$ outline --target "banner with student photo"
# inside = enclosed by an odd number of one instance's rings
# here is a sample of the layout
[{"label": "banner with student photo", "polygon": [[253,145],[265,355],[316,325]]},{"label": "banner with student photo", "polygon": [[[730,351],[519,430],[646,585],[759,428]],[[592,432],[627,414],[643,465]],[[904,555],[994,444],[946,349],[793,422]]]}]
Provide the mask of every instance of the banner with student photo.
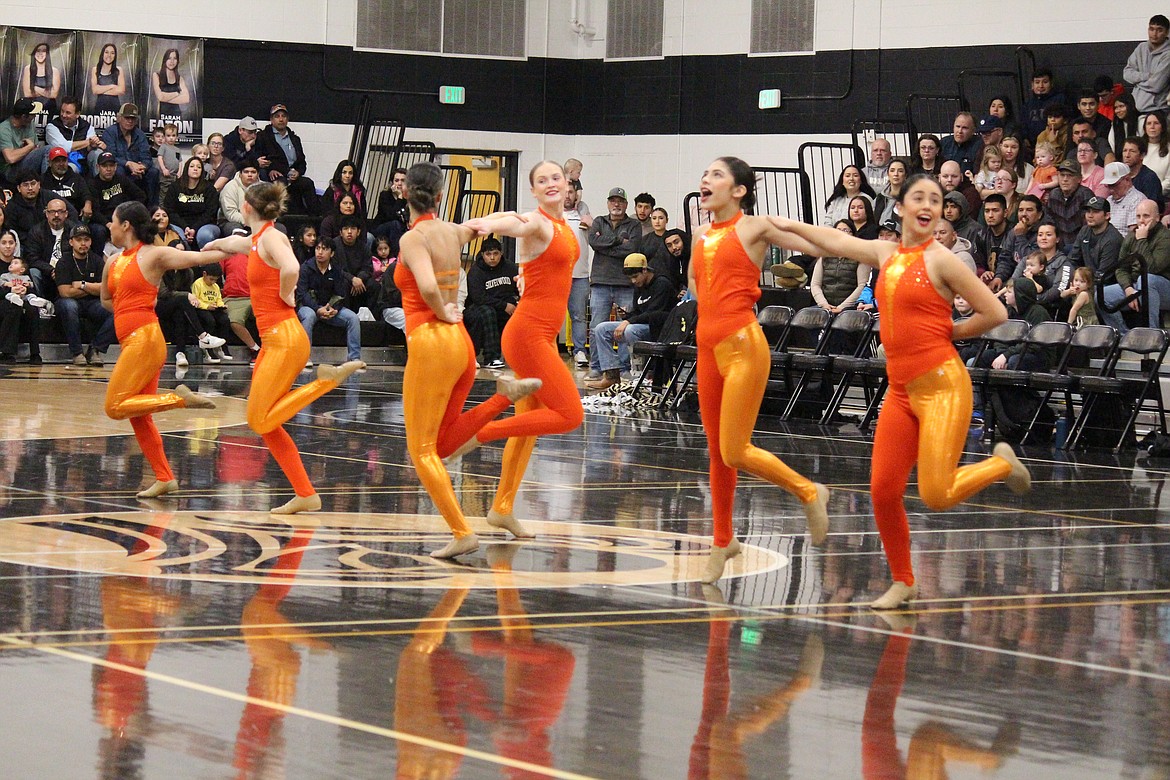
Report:
[{"label": "banner with student photo", "polygon": [[72,81],[75,72],[74,47],[74,34],[70,32],[52,34],[8,26],[5,38],[5,85],[10,99],[6,108],[10,110],[12,101],[24,96],[43,108],[34,118],[38,138],[43,139],[45,126],[52,117],[56,116],[58,98],[71,94],[76,86]]},{"label": "banner with student photo", "polygon": [[81,100],[81,114],[99,133],[116,122],[116,114],[122,103],[140,103],[142,91],[139,78],[140,54],[143,47],[141,36],[134,34],[93,32],[87,31],[77,33],[76,48],[78,52],[80,85],[76,94]]},{"label": "banner with student photo", "polygon": [[202,142],[202,131],[203,41],[199,39],[170,39],[145,36],[144,75],[145,101],[140,106],[140,127],[148,135],[167,124],[174,124],[178,127],[180,144],[190,144]]}]

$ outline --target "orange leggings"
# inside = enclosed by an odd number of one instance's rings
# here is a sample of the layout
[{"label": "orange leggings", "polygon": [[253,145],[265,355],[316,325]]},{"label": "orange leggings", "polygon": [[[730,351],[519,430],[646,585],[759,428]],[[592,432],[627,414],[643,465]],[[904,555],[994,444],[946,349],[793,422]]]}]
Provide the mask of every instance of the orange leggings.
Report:
[{"label": "orange leggings", "polygon": [[476,375],[474,348],[466,330],[462,325],[432,321],[413,328],[408,338],[409,357],[403,379],[403,395],[407,448],[420,480],[456,537],[461,538],[472,533],[453,489],[449,475],[441,459],[453,452],[511,404],[508,398],[498,393],[464,413],[463,407]]},{"label": "orange leggings", "polygon": [[893,634],[887,639],[885,648],[868,692],[863,718],[862,737],[862,777],[866,780],[904,780],[906,772],[897,743],[895,728],[895,712],[898,698],[903,687],[908,656],[911,648],[912,636],[907,634]]},{"label": "orange leggings", "polygon": [[[904,502],[905,490],[911,469],[918,463],[919,493],[925,504],[933,510],[948,509],[1010,474],[1011,466],[1003,459],[995,456],[958,468],[970,423],[972,404],[972,390],[969,375],[957,355],[940,366],[921,374],[904,386],[891,385],[881,408],[875,434],[872,462],[871,489],[874,513],[893,579],[910,585],[914,584],[910,550],[910,533]],[[929,420],[929,425],[920,433],[920,421]]]},{"label": "orange leggings", "polygon": [[529,321],[519,312],[509,320],[501,337],[501,348],[506,361],[518,378],[538,378],[542,380],[542,389],[516,403],[516,414],[510,418],[492,422],[484,426],[476,436],[482,443],[507,437],[502,461],[501,476],[492,509],[500,514],[510,514],[537,436],[564,433],[574,430],[583,423],[584,413],[576,383],[557,349],[554,333],[549,335],[529,327]]},{"label": "orange leggings", "polygon": [[773,454],[751,444],[751,437],[770,371],[769,346],[758,324],[753,323],[731,334],[712,348],[699,345],[697,365],[697,381],[701,418],[707,435],[709,454],[709,476],[712,496],[715,546],[726,547],[732,539],[732,513],[738,468],[786,489],[806,504],[818,497],[815,484],[789,467]]},{"label": "orange leggings", "polygon": [[317,379],[294,390],[289,391],[310,357],[310,343],[297,318],[293,315],[261,335],[261,349],[257,357],[247,404],[247,420],[251,429],[260,434],[298,496],[307,497],[315,494],[296,446],[291,437],[281,426],[315,400],[336,387],[336,382]]},{"label": "orange leggings", "polygon": [[157,393],[161,370],[166,360],[166,342],[158,323],[154,322],[139,327],[121,341],[121,353],[112,372],[105,400],[105,412],[110,419],[121,420],[129,418],[140,447],[151,466],[157,480],[165,482],[175,479],[165,454],[161,436],[150,415],[172,409],[185,407],[183,400],[175,393]]}]

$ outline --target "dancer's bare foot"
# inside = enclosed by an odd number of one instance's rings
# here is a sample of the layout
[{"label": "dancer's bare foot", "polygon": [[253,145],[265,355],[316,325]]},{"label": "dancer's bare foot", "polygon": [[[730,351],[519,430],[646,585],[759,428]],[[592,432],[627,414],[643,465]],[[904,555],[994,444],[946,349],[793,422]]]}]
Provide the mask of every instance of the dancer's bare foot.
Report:
[{"label": "dancer's bare foot", "polygon": [[827,511],[827,504],[829,496],[829,489],[821,483],[815,483],[817,498],[803,505],[807,520],[812,543],[818,546],[822,546],[826,539],[829,523]]},{"label": "dancer's bare foot", "polygon": [[319,365],[317,375],[319,379],[327,381],[333,381],[339,384],[352,374],[357,371],[366,367],[365,362],[358,360],[352,360],[344,363],[338,366],[324,365]]},{"label": "dancer's bare foot", "polygon": [[713,546],[700,581],[706,584],[712,584],[722,577],[726,563],[733,558],[737,557],[741,552],[741,544],[733,537],[727,547],[714,547]]},{"label": "dancer's bare foot", "polygon": [[489,510],[486,520],[490,526],[508,531],[516,538],[525,539],[531,539],[536,537],[535,533],[528,531],[516,520],[512,514],[504,515],[493,510]]},{"label": "dancer's bare foot", "polygon": [[173,479],[168,481],[156,481],[150,486],[136,494],[136,498],[148,499],[155,498],[179,491],[178,481]]},{"label": "dancer's bare foot", "polygon": [[1004,479],[1005,484],[1014,494],[1021,495],[1030,491],[1031,487],[1031,476],[1027,467],[1020,461],[1011,445],[1006,442],[998,442],[993,449],[993,455],[1006,460],[1011,466],[1011,472]]},{"label": "dancer's bare foot", "polygon": [[322,503],[319,495],[315,493],[313,495],[304,497],[297,496],[284,504],[270,509],[270,514],[276,514],[280,515],[291,514],[295,514],[301,512],[313,512],[321,509]]},{"label": "dancer's bare foot", "polygon": [[430,556],[437,559],[447,559],[454,558],[461,555],[473,552],[478,549],[479,543],[478,538],[474,533],[466,536],[453,538],[447,545],[440,549],[432,552]]},{"label": "dancer's bare foot", "polygon": [[181,384],[176,387],[174,392],[183,399],[186,408],[203,408],[207,409],[216,408],[215,403],[209,398],[205,396],[197,394],[184,384]]},{"label": "dancer's bare foot", "polygon": [[497,380],[497,393],[503,395],[514,403],[540,390],[542,386],[542,380],[538,378],[524,378],[526,379]]},{"label": "dancer's bare foot", "polygon": [[872,610],[890,610],[902,608],[919,596],[919,584],[908,585],[900,581],[894,581],[885,594],[874,601],[869,605]]}]

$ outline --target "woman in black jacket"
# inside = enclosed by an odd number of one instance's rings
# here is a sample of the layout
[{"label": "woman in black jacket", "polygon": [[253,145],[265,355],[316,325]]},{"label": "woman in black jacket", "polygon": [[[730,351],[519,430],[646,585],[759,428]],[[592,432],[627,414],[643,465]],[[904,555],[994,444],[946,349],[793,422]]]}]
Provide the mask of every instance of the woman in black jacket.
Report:
[{"label": "woman in black jacket", "polygon": [[184,164],[179,178],[168,191],[163,204],[169,214],[171,223],[179,229],[189,247],[199,248],[222,235],[217,223],[219,207],[219,192],[203,177],[203,162],[197,157],[191,157]]}]

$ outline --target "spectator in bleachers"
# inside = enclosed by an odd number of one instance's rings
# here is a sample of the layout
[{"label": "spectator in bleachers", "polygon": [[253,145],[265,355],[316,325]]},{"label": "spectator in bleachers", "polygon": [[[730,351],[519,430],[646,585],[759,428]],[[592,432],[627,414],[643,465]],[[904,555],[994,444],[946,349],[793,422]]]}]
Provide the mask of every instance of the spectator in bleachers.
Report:
[{"label": "spectator in bleachers", "polygon": [[1065,292],[1071,289],[1072,273],[1075,267],[1061,248],[1057,226],[1045,220],[1037,229],[1037,245],[1039,254],[1043,257],[1044,274],[1047,278],[1038,295],[1038,302],[1048,310],[1051,318],[1063,321],[1067,318],[1068,303]]},{"label": "spectator in bleachers", "polygon": [[962,193],[956,192],[944,194],[943,211],[943,218],[949,222],[956,235],[969,242],[971,254],[976,266],[985,267],[986,250],[983,244],[983,228],[976,220],[971,217],[972,213],[969,209],[969,203]]},{"label": "spectator in bleachers", "polygon": [[49,154],[49,166],[41,178],[41,192],[48,198],[56,197],[66,201],[72,214],[76,214],[80,221],[91,223],[91,229],[98,246],[104,246],[108,233],[104,224],[93,221],[94,213],[94,201],[84,178],[70,166],[67,152],[59,148],[53,148]]},{"label": "spectator in bleachers", "polygon": [[983,158],[988,147],[997,147],[1005,134],[1002,121],[999,117],[993,114],[988,114],[980,119],[975,129],[982,142],[982,150],[976,166],[978,170],[986,166]]},{"label": "spectator in bleachers", "polygon": [[356,199],[351,195],[347,193],[340,197],[335,207],[331,207],[328,213],[321,222],[318,232],[320,236],[330,240],[336,239],[340,235],[342,221],[351,218],[357,221],[361,233],[365,234],[365,219],[358,207]]},{"label": "spectator in bleachers", "polygon": [[1020,195],[1025,194],[1031,184],[1031,178],[1035,167],[1025,159],[1024,151],[1027,147],[1020,134],[1005,134],[999,145],[1000,150],[1003,156],[1003,167],[1013,170],[1016,175],[1017,186]]},{"label": "spectator in bleachers", "polygon": [[157,246],[167,246],[177,248],[181,250],[186,250],[187,246],[183,238],[174,228],[171,224],[169,215],[164,207],[160,206],[154,211],[152,218],[156,226],[156,234],[152,243]]},{"label": "spectator in bleachers", "polygon": [[1170,192],[1170,135],[1167,131],[1167,114],[1163,109],[1149,113],[1143,119],[1143,139],[1146,143],[1147,151],[1142,164],[1156,175],[1161,183],[1163,195]]},{"label": "spectator in bleachers", "polygon": [[[612,308],[630,310],[633,299],[633,285],[623,272],[625,257],[636,250],[641,237],[641,224],[626,213],[627,199],[625,189],[615,186],[607,195],[607,216],[594,218],[588,233],[588,241],[594,253],[590,279],[590,332],[603,321],[610,319]],[[596,345],[590,343],[590,370],[588,379],[600,378],[600,363]]]},{"label": "spectator in bleachers", "polygon": [[1049,143],[1038,143],[1035,149],[1034,168],[1030,187],[1026,192],[1039,198],[1044,198],[1050,190],[1058,186],[1056,162],[1056,151]]},{"label": "spectator in bleachers", "polygon": [[1086,266],[1092,269],[1097,283],[1110,284],[1114,283],[1116,270],[1118,265],[1123,238],[1117,227],[1111,224],[1111,208],[1109,200],[1094,197],[1085,204],[1085,215],[1086,227],[1082,229],[1066,253],[1072,266]]},{"label": "spectator in bleachers", "polygon": [[[54,271],[58,295],[56,309],[63,328],[74,365],[103,365],[105,352],[115,339],[112,313],[101,306],[100,293],[105,260],[100,252],[94,251],[90,228],[85,225],[77,225],[69,233],[70,251],[67,258],[61,260]],[[81,323],[83,319],[91,324],[95,332],[90,346],[82,353]]]},{"label": "spectator in bleachers", "polygon": [[1098,99],[1098,112],[1112,122],[1115,115],[1115,99],[1126,92],[1124,85],[1115,83],[1113,78],[1105,73],[1094,78],[1093,90]]},{"label": "spectator in bleachers", "polygon": [[1045,111],[1048,107],[1054,105],[1063,107],[1065,102],[1064,94],[1053,90],[1053,74],[1048,68],[1041,68],[1034,71],[1031,81],[1031,94],[1026,101],[1023,107],[1022,126],[1025,138],[1030,143],[1034,143],[1039,134],[1045,130],[1047,123]]},{"label": "spectator in bleachers", "polygon": [[81,223],[71,216],[66,202],[58,197],[47,201],[43,213],[43,218],[29,230],[26,241],[22,242],[23,256],[26,260],[40,296],[47,298],[53,297],[53,270],[62,257],[67,257],[69,252],[68,237],[72,229]]},{"label": "spectator in bleachers", "polygon": [[231,235],[234,231],[245,227],[242,210],[245,192],[247,188],[258,181],[258,165],[254,159],[246,158],[240,165],[232,180],[225,185],[220,192],[219,203],[218,225],[222,236]]},{"label": "spectator in bleachers", "polygon": [[[115,156],[109,152],[104,152],[97,158],[97,174],[88,180],[87,184],[94,200],[94,212],[92,221],[97,224],[107,225],[112,218],[115,208],[122,203],[135,200],[146,204],[147,195],[134,181],[124,174],[119,172]],[[102,250],[102,246],[95,246],[98,251]]]},{"label": "spectator in bleachers", "polygon": [[1036,142],[1037,146],[1044,143],[1048,144],[1052,147],[1054,154],[1054,160],[1058,162],[1065,159],[1069,143],[1069,128],[1064,105],[1052,104],[1045,109],[1045,118],[1046,124],[1045,128],[1037,137]]},{"label": "spectator in bleachers", "polygon": [[985,145],[982,150],[978,172],[967,175],[982,199],[984,199],[995,191],[996,174],[1003,166],[1003,156],[997,145]]},{"label": "spectator in bleachers", "polygon": [[1017,222],[1002,243],[997,258],[994,276],[988,284],[993,293],[999,291],[1008,280],[1022,272],[1024,257],[1038,249],[1036,241],[1037,228],[1043,214],[1043,205],[1039,198],[1033,195],[1025,195],[1020,200],[1017,210]]},{"label": "spectator in bleachers", "polygon": [[1095,195],[1081,184],[1080,166],[1074,162],[1066,160],[1058,165],[1057,187],[1051,190],[1045,205],[1045,215],[1055,226],[1060,243],[1069,247],[1085,224],[1083,211],[1085,203]]},{"label": "spectator in bleachers", "polygon": [[1078,330],[1088,325],[1100,324],[1095,302],[1094,283],[1092,271],[1086,267],[1081,266],[1074,270],[1070,299],[1071,303],[1066,321]]},{"label": "spectator in bleachers", "polygon": [[[1052,319],[1047,309],[1039,303],[1039,292],[1034,281],[1022,276],[1009,280],[1004,297],[1011,318],[1026,320],[1031,327]],[[1028,350],[1026,356],[1023,342],[1000,349],[988,349],[978,362],[982,365],[998,370],[1007,369],[1014,370],[1045,371],[1051,363],[1052,356],[1047,350],[1041,349]]]},{"label": "spectator in bleachers", "polygon": [[33,112],[41,105],[22,97],[14,101],[11,116],[0,123],[0,177],[6,178],[14,184],[19,184],[17,176],[27,171],[35,172],[39,176],[42,164],[48,149],[37,140],[36,133],[33,123]]},{"label": "spectator in bleachers", "polygon": [[564,214],[565,221],[571,227],[579,245],[579,255],[572,272],[572,283],[568,304],[574,361],[578,368],[587,368],[589,364],[589,356],[585,348],[588,339],[587,324],[587,307],[589,299],[589,280],[591,261],[591,249],[586,238],[586,234],[592,221],[588,208],[580,199],[580,190],[575,187],[569,187],[566,191]]},{"label": "spectator in bleachers", "polygon": [[877,238],[878,224],[875,216],[873,202],[865,195],[855,195],[849,202],[847,218],[851,223],[854,235],[863,239],[872,240]]},{"label": "spectator in bleachers", "polygon": [[1125,139],[1140,134],[1140,116],[1133,106],[1132,96],[1124,94],[1117,97],[1114,104],[1115,113],[1112,126],[1108,140],[1110,147],[1115,155],[1115,159],[1121,159]]},{"label": "spectator in bleachers", "polygon": [[987,114],[998,119],[1003,132],[1001,138],[994,141],[998,145],[1003,136],[1019,134],[1020,130],[1011,98],[1006,95],[995,95],[989,102]]},{"label": "spectator in bleachers", "polygon": [[967,199],[968,205],[968,213],[977,213],[982,203],[982,199],[972,183],[965,177],[958,162],[948,160],[940,166],[938,180],[945,194],[956,191]]},{"label": "spectator in bleachers", "polygon": [[[32,278],[28,276],[25,261],[19,257],[12,257],[4,267],[4,272],[0,277],[0,363],[15,363],[20,336],[23,334],[30,348],[29,364],[38,365],[43,362],[39,350],[38,318],[51,309],[52,304],[32,292]],[[12,240],[10,236],[2,236],[0,240],[7,242]]]},{"label": "spectator in bleachers", "polygon": [[25,169],[20,171],[15,178],[16,190],[6,204],[6,227],[15,231],[22,247],[26,244],[29,231],[44,218],[44,209],[49,198],[42,192],[39,172]]},{"label": "spectator in bleachers", "polygon": [[1111,118],[1107,117],[1100,112],[1100,102],[1097,93],[1091,89],[1081,90],[1078,96],[1077,107],[1078,116],[1089,121],[1097,138],[1105,139],[1111,127]]},{"label": "spectator in bleachers", "polygon": [[918,136],[917,151],[912,160],[909,172],[911,176],[919,173],[923,173],[937,178],[943,159],[941,155],[941,143],[938,137],[929,133],[925,133]]},{"label": "spectator in bleachers", "polygon": [[840,220],[849,218],[849,203],[856,195],[863,194],[870,198],[871,207],[876,204],[877,196],[866,177],[857,165],[848,165],[843,168],[833,189],[826,201],[823,223],[828,226],[832,226]]},{"label": "spectator in bleachers", "polygon": [[396,256],[398,243],[409,222],[409,209],[405,194],[406,169],[397,167],[393,172],[390,186],[379,195],[374,222],[376,226],[372,232],[376,236],[388,238]]},{"label": "spectator in bleachers", "polygon": [[1091,141],[1083,140],[1076,146],[1076,162],[1081,172],[1081,184],[1090,190],[1095,195],[1099,197],[1108,197],[1108,190],[1103,182],[1104,174],[1104,168],[1096,163],[1097,153]]},{"label": "spectator in bleachers", "polygon": [[634,203],[635,207],[635,217],[641,226],[641,231],[643,236],[653,232],[650,215],[656,204],[654,197],[648,193],[644,192],[636,196]]},{"label": "spectator in bleachers", "polygon": [[317,229],[311,222],[301,226],[297,233],[297,240],[293,244],[293,251],[299,263],[303,263],[315,256],[315,248],[318,236]]},{"label": "spectator in bleachers", "polygon": [[870,145],[870,159],[868,165],[862,170],[875,193],[886,194],[888,183],[888,169],[892,156],[891,146],[889,140],[884,138],[875,138]]},{"label": "spectator in bleachers", "polygon": [[255,158],[259,156],[256,147],[259,126],[256,120],[250,116],[245,116],[239,122],[236,129],[224,138],[223,155],[237,167],[247,158]]},{"label": "spectator in bleachers", "polygon": [[941,218],[936,225],[933,236],[936,241],[949,250],[965,265],[977,275],[981,275],[986,269],[976,262],[971,242],[967,239],[958,236],[951,222],[945,218]]},{"label": "spectator in bleachers", "polygon": [[1065,159],[1076,160],[1076,147],[1083,142],[1088,142],[1094,149],[1094,158],[1097,164],[1102,166],[1116,159],[1112,149],[1104,138],[1098,136],[1091,122],[1082,117],[1078,116],[1072,123],[1070,134],[1070,145]]},{"label": "spectator in bleachers", "polygon": [[222,261],[222,267],[224,272],[223,295],[231,330],[249,350],[250,360],[254,362],[260,348],[246,326],[249,320],[254,318],[250,297],[250,288],[247,276],[248,254],[236,254],[229,256]]},{"label": "spectator in bleachers", "polygon": [[957,162],[964,175],[976,171],[983,144],[982,138],[975,134],[975,121],[970,112],[962,111],[956,115],[953,125],[953,134],[941,139],[941,154],[947,160]]},{"label": "spectator in bleachers", "polygon": [[1128,177],[1132,180],[1133,187],[1146,197],[1156,201],[1160,207],[1164,206],[1162,183],[1161,179],[1143,163],[1148,147],[1143,137],[1135,136],[1126,139],[1123,146],[1122,155],[1122,161],[1129,169]]},{"label": "spectator in bleachers", "polygon": [[994,193],[984,201],[982,211],[983,223],[981,241],[984,248],[986,269],[981,275],[981,280],[988,284],[994,277],[998,262],[998,258],[1002,245],[1009,233],[1009,225],[1007,217],[1007,204],[1004,195],[999,193]]},{"label": "spectator in bleachers", "polygon": [[606,389],[622,381],[631,379],[630,347],[638,341],[656,340],[669,313],[677,302],[677,287],[668,280],[657,274],[642,253],[631,253],[623,262],[623,272],[629,277],[636,291],[633,308],[629,311],[621,313],[619,320],[602,322],[593,330],[593,340],[598,344],[602,373],[598,379],[585,381],[585,387],[598,390]]},{"label": "spectator in bleachers", "polygon": [[1128,165],[1122,162],[1115,162],[1106,165],[1103,183],[1109,191],[1108,202],[1112,225],[1124,238],[1136,223],[1137,206],[1146,197],[1134,188]]},{"label": "spectator in bleachers", "polygon": [[519,271],[515,263],[503,256],[502,243],[497,239],[490,236],[483,241],[480,251],[467,274],[467,296],[464,311],[464,319],[476,353],[482,352],[483,364],[490,369],[503,369],[504,365],[500,349],[500,336],[520,301],[516,280]]},{"label": "spectator in bleachers", "polygon": [[148,205],[158,204],[159,171],[151,154],[149,143],[146,136],[138,126],[139,120],[139,110],[135,103],[125,103],[119,109],[116,122],[103,132],[102,139],[108,151],[113,154],[118,165],[118,172],[126,175],[146,192]]},{"label": "spectator in bleachers", "polygon": [[49,153],[56,148],[62,149],[69,155],[75,153],[79,156],[75,162],[71,159],[69,163],[73,170],[83,176],[96,169],[97,156],[105,149],[103,143],[90,123],[80,116],[80,102],[76,97],[66,96],[60,100],[60,114],[51,120],[46,127],[45,138]]},{"label": "spectator in bleachers", "polygon": [[[862,292],[865,288],[870,276],[870,267],[849,258],[821,256],[817,258],[811,275],[810,292],[816,305],[834,314],[857,307]],[[855,235],[853,227],[849,220],[841,220],[833,227],[850,235]]]},{"label": "spectator in bleachers", "polygon": [[346,278],[350,288],[346,294],[348,304],[356,313],[362,307],[367,307],[372,315],[377,309],[378,288],[374,283],[373,263],[369,245],[366,240],[362,222],[357,215],[349,215],[341,218],[339,235],[333,239],[334,261]]},{"label": "spectator in bleachers", "polygon": [[195,299],[193,303],[197,318],[204,331],[220,338],[224,342],[223,346],[204,349],[204,362],[216,363],[233,358],[225,345],[231,331],[229,317],[222,295],[220,283],[223,273],[219,264],[212,263],[200,267],[201,275],[195,279],[190,290]]},{"label": "spectator in bleachers", "polygon": [[882,208],[878,217],[879,224],[893,218],[900,223],[899,201],[898,202],[902,187],[909,174],[909,165],[903,158],[892,159],[887,168],[887,183],[884,195]]},{"label": "spectator in bleachers", "polygon": [[339,162],[326,190],[327,208],[334,207],[340,198],[346,194],[352,195],[355,201],[358,212],[365,215],[367,208],[365,188],[357,174],[355,164],[351,161],[346,159]]},{"label": "spectator in bleachers", "polygon": [[320,322],[333,327],[345,328],[347,341],[347,360],[360,360],[361,337],[359,316],[348,305],[351,284],[345,273],[333,265],[334,245],[322,236],[317,242],[314,259],[302,264],[296,291],[296,300],[300,322],[311,340],[315,324]]},{"label": "spectator in bleachers", "polygon": [[995,194],[1001,195],[1005,200],[1008,222],[1013,226],[1016,221],[1016,214],[1020,200],[1025,193],[1019,191],[1017,175],[1014,169],[1006,167],[996,173],[996,189]]},{"label": "spectator in bleachers", "polygon": [[690,259],[691,242],[687,233],[680,229],[675,228],[667,231],[664,240],[667,249],[671,256],[672,269],[677,269],[677,275],[683,282],[682,293],[686,293],[686,282]]},{"label": "spectator in bleachers", "polygon": [[[1107,286],[1104,291],[1106,305],[1114,306],[1126,297],[1134,295],[1142,288],[1141,265],[1145,264],[1149,288],[1148,327],[1162,328],[1162,312],[1170,309],[1170,230],[1159,222],[1159,212],[1156,202],[1146,199],[1139,204],[1135,229],[1122,242],[1116,272],[1116,283]],[[1104,321],[1123,332],[1128,329],[1120,313],[1102,313]],[[1135,299],[1127,305],[1135,311],[1139,310],[1140,299]]]},{"label": "spectator in bleachers", "polygon": [[208,350],[223,346],[224,340],[207,332],[196,316],[195,297],[191,291],[195,273],[189,268],[167,270],[163,275],[155,307],[156,314],[167,338],[176,347],[175,364],[177,368],[185,368],[190,364],[187,352],[193,340],[199,349]]},{"label": "spectator in bleachers", "polygon": [[579,193],[582,189],[580,178],[583,169],[583,165],[581,161],[575,158],[569,158],[564,165],[564,169],[567,180],[571,183],[574,189]]},{"label": "spectator in bleachers", "polygon": [[[388,263],[383,269],[380,281],[381,288],[380,297],[380,304],[383,308],[381,314],[382,320],[390,326],[405,334],[405,324],[406,320],[402,300],[402,295],[394,280],[394,271],[399,261],[397,256],[391,256]],[[384,238],[378,238],[375,243],[384,242],[389,245],[388,240]]]},{"label": "spectator in bleachers", "polygon": [[1123,73],[1123,79],[1131,85],[1136,109],[1143,114],[1164,107],[1170,94],[1170,49],[1167,45],[1167,38],[1170,31],[1170,22],[1164,14],[1156,14],[1150,18],[1147,31],[1148,39],[1136,46],[1127,61]]},{"label": "spectator in bleachers", "polygon": [[286,105],[279,103],[272,106],[270,113],[270,124],[259,133],[256,140],[256,151],[262,180],[285,182],[288,193],[290,213],[303,213],[313,216],[320,212],[319,201],[313,181],[305,176],[307,164],[301,140],[297,134],[288,127],[289,116]]},{"label": "spectator in bleachers", "polygon": [[[168,122],[164,127],[164,135],[163,142],[154,153],[155,161],[160,173],[159,198],[161,202],[165,202],[169,192],[180,175],[181,154],[178,145],[178,126]],[[194,153],[191,157],[199,157]]]},{"label": "spectator in bleachers", "polygon": [[672,284],[678,290],[685,286],[685,277],[679,276],[679,267],[675,257],[669,251],[665,242],[669,218],[666,210],[657,206],[651,213],[652,232],[642,236],[638,251],[646,257],[655,274],[664,278]]},{"label": "spectator in bleachers", "polygon": [[223,189],[236,176],[237,166],[224,152],[225,146],[225,140],[223,135],[219,133],[212,133],[208,138],[207,142],[208,158],[205,162],[205,175],[215,188],[222,193]]},{"label": "spectator in bleachers", "polygon": [[199,248],[222,235],[217,220],[219,213],[219,193],[203,175],[203,162],[197,158],[191,157],[183,163],[178,179],[169,190],[163,204],[169,214],[171,222],[179,229],[188,247]]}]

